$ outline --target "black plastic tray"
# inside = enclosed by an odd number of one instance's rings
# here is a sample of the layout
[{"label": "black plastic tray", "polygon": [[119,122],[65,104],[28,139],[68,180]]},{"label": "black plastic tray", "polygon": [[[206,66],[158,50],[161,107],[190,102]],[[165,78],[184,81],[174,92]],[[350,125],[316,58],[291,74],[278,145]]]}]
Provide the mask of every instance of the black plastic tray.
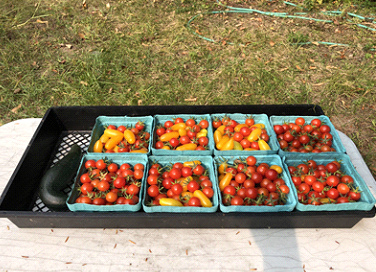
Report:
[{"label": "black plastic tray", "polygon": [[[51,212],[38,198],[37,192],[40,180],[45,171],[67,152],[67,148],[76,143],[85,149],[89,146],[90,134],[95,122],[96,117],[101,115],[110,116],[139,116],[161,114],[193,114],[216,113],[234,113],[280,115],[320,115],[324,113],[318,105],[228,105],[224,106],[214,105],[212,106],[99,106],[77,107],[56,107],[48,109],[19,163],[4,190],[0,200],[0,217],[7,218],[19,227],[36,228],[350,228],[363,218],[371,218],[375,216],[375,207],[370,211],[307,212],[255,213],[232,213],[226,214],[221,212],[200,214],[196,213],[188,214],[148,213],[142,211],[134,213],[98,212]],[[18,190],[22,184],[23,191]]]}]

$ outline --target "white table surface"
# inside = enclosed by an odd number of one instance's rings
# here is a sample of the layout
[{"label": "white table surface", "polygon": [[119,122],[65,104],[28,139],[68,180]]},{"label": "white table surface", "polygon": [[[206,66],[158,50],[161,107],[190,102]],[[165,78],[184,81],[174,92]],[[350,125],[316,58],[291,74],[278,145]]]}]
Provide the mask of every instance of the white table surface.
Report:
[{"label": "white table surface", "polygon": [[[364,218],[351,229],[71,229],[19,228],[6,218],[0,218],[0,271],[171,271],[321,271],[376,271],[376,217],[373,218]],[[0,126],[0,192],[2,192],[10,178],[41,119],[22,119]],[[374,195],[376,195],[376,183],[352,142],[344,134],[339,133],[354,164],[364,179]]]}]

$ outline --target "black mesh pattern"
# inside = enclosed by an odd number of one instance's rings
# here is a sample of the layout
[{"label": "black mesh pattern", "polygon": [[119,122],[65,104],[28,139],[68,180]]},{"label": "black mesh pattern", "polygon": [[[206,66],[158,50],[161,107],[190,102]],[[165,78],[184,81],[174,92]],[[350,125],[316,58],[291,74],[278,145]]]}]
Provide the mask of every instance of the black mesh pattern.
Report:
[{"label": "black mesh pattern", "polygon": [[[76,144],[80,146],[83,152],[86,152],[89,146],[91,137],[90,133],[71,132],[73,133],[68,133],[62,136],[62,138],[58,147],[51,166],[55,165],[56,163],[66,155],[72,145]],[[47,208],[38,196],[31,211],[36,212],[51,212],[48,207]],[[68,187],[63,190],[68,195],[71,191],[74,180],[72,179]]]}]

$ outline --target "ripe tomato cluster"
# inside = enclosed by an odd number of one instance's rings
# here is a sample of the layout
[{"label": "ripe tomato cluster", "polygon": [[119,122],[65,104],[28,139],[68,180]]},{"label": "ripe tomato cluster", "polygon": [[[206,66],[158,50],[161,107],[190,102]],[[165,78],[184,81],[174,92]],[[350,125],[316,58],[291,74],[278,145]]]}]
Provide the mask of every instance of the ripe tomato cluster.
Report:
[{"label": "ripe tomato cluster", "polygon": [[145,124],[139,120],[134,126],[128,126],[122,125],[116,126],[112,124],[108,125],[104,132],[101,136],[99,140],[96,141],[93,148],[93,152],[98,153],[120,153],[124,152],[139,153],[147,153],[150,137],[150,133],[145,130]]},{"label": "ripe tomato cluster", "polygon": [[179,116],[177,119],[165,121],[163,125],[157,127],[155,131],[156,132],[157,140],[155,144],[155,149],[176,150],[180,151],[191,150],[207,150],[208,148],[209,140],[207,136],[208,134],[209,121],[205,119],[202,119],[197,123],[194,117],[185,120]]},{"label": "ripe tomato cluster", "polygon": [[265,128],[265,125],[261,123],[255,124],[253,117],[247,117],[244,123],[239,123],[225,115],[222,119],[218,118],[214,118],[212,122],[213,128],[215,129],[214,134],[214,141],[217,149],[221,151],[230,150],[245,150],[249,151],[258,150],[270,150],[270,146],[268,144],[270,138]]},{"label": "ripe tomato cluster", "polygon": [[264,162],[257,164],[257,159],[253,156],[248,156],[245,160],[240,158],[231,164],[226,160],[220,160],[218,164],[219,186],[222,198],[222,203],[227,206],[232,205],[246,205],[244,206],[265,205],[271,206],[278,205],[284,205],[287,201],[287,196],[290,190],[281,176],[283,170],[281,166],[275,165],[270,165]]},{"label": "ripe tomato cluster", "polygon": [[109,161],[106,159],[95,160],[91,159],[85,162],[85,167],[86,171],[80,177],[80,193],[81,193],[75,202],[98,205],[104,205],[125,204],[134,205],[139,202],[139,193],[144,172],[144,165],[141,163],[137,163],[132,167],[130,164],[126,163],[121,164],[120,166],[116,163]]},{"label": "ripe tomato cluster", "polygon": [[162,167],[159,163],[154,163],[149,170],[147,180],[147,195],[151,198],[150,205],[153,206],[183,206],[206,207],[212,207],[213,205],[212,199],[214,194],[213,185],[208,176],[208,171],[198,159],[194,161],[176,162],[166,167]]},{"label": "ripe tomato cluster", "polygon": [[295,166],[288,166],[292,181],[296,188],[298,193],[298,199],[300,203],[304,204],[319,205],[333,203],[341,203],[354,202],[360,200],[361,194],[359,188],[355,186],[353,177],[345,173],[341,169],[341,163],[335,160],[332,161],[326,164],[317,163],[314,159],[310,159]]},{"label": "ripe tomato cluster", "polygon": [[332,147],[333,141],[333,137],[330,126],[323,123],[320,119],[316,118],[309,123],[302,117],[295,118],[295,122],[285,123],[281,125],[277,124],[273,126],[274,130],[277,135],[277,139],[282,150],[290,152],[315,153],[328,152],[337,151]]}]

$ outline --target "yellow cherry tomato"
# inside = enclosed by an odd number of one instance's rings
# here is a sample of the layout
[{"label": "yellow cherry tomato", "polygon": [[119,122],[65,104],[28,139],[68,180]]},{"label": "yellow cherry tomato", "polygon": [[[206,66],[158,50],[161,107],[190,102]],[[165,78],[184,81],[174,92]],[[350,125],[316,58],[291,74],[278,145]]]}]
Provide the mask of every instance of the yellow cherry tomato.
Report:
[{"label": "yellow cherry tomato", "polygon": [[176,150],[179,151],[194,150],[197,148],[197,144],[191,143],[187,143],[189,144],[185,144],[177,147]]},{"label": "yellow cherry tomato", "polygon": [[201,203],[202,208],[203,207],[212,207],[212,203],[208,197],[200,190],[196,190],[193,192],[193,196],[198,197]]},{"label": "yellow cherry tomato", "polygon": [[100,140],[102,143],[106,143],[110,138],[108,135],[104,134],[100,137],[99,141]]},{"label": "yellow cherry tomato", "polygon": [[166,150],[170,150],[172,149],[168,146],[166,145],[164,146],[160,149]]},{"label": "yellow cherry tomato", "polygon": [[222,180],[225,176],[225,173],[223,173],[219,175],[218,180]]},{"label": "yellow cherry tomato", "polygon": [[235,142],[233,138],[231,137],[222,147],[220,150],[223,151],[230,150],[234,150],[234,142]]},{"label": "yellow cherry tomato", "polygon": [[145,148],[141,148],[141,149],[130,150],[130,153],[143,153],[144,154],[148,152],[149,151]]},{"label": "yellow cherry tomato", "polygon": [[94,145],[93,148],[93,152],[98,153],[102,153],[103,149],[103,145],[101,141],[99,140],[97,140]]},{"label": "yellow cherry tomato", "polygon": [[243,150],[243,148],[241,144],[239,142],[235,141],[234,142],[234,148],[232,149],[237,150]]},{"label": "yellow cherry tomato", "polygon": [[261,139],[258,141],[258,142],[260,150],[271,150],[270,146],[266,143],[267,142]]},{"label": "yellow cherry tomato", "polygon": [[225,187],[229,185],[232,179],[232,174],[230,173],[226,173],[224,177],[219,181],[219,185],[220,191],[223,191]]},{"label": "yellow cherry tomato", "polygon": [[215,144],[216,144],[220,141],[223,136],[223,134],[218,130],[216,130],[213,135]]},{"label": "yellow cherry tomato", "polygon": [[179,184],[180,183],[183,188],[183,192],[184,192],[188,191],[188,187],[187,187],[189,182],[193,180],[193,177],[191,176],[187,176],[189,177],[183,177],[176,180]]},{"label": "yellow cherry tomato", "polygon": [[223,136],[220,141],[216,144],[216,148],[219,150],[221,150],[225,144],[229,141],[230,137],[227,135],[223,135]]},{"label": "yellow cherry tomato", "polygon": [[181,194],[181,198],[184,200],[188,201],[192,196],[193,198],[193,193],[188,191],[183,191]]},{"label": "yellow cherry tomato", "polygon": [[250,142],[257,141],[260,136],[262,132],[261,128],[257,128],[255,129],[251,132],[247,138]]},{"label": "yellow cherry tomato", "polygon": [[190,167],[192,168],[202,163],[200,162],[202,161],[196,160],[192,161],[187,161],[183,163],[183,166],[186,167]]},{"label": "yellow cherry tomato", "polygon": [[178,132],[180,137],[188,135],[187,134],[187,130],[183,128],[179,129]]},{"label": "yellow cherry tomato", "polygon": [[179,132],[173,131],[174,132],[169,132],[164,134],[160,136],[160,140],[163,142],[167,142],[171,139],[174,138],[178,138],[179,136]]},{"label": "yellow cherry tomato", "polygon": [[219,165],[218,167],[218,171],[220,174],[224,174],[225,173],[228,166],[228,161],[226,160],[222,160]]},{"label": "yellow cherry tomato", "polygon": [[335,203],[338,202],[334,199],[328,198],[320,198],[319,200],[321,204],[326,204]]},{"label": "yellow cherry tomato", "polygon": [[115,129],[105,129],[104,134],[105,135],[111,138],[114,137],[123,137],[123,133]]},{"label": "yellow cherry tomato", "polygon": [[183,206],[183,204],[179,201],[175,199],[171,198],[161,198],[159,202],[161,206]]},{"label": "yellow cherry tomato", "polygon": [[236,132],[240,132],[241,128],[245,127],[249,127],[245,124],[237,124],[239,125],[235,126],[234,131]]},{"label": "yellow cherry tomato", "polygon": [[271,164],[270,169],[274,169],[278,174],[281,174],[283,171],[282,167],[277,165],[272,165]]},{"label": "yellow cherry tomato", "polygon": [[136,140],[135,134],[130,130],[128,129],[127,128],[124,132],[124,137],[126,141],[130,144],[134,144]]},{"label": "yellow cherry tomato", "polygon": [[121,142],[123,138],[123,136],[114,136],[116,137],[112,137],[106,142],[105,147],[106,150],[111,150]]},{"label": "yellow cherry tomato", "polygon": [[261,123],[258,123],[251,126],[252,127],[256,127],[262,129],[266,128],[265,127],[265,125]]},{"label": "yellow cherry tomato", "polygon": [[193,177],[191,176],[187,176],[189,177],[182,177],[176,180],[176,182],[181,184],[183,187],[183,185],[187,185],[189,182],[193,180]]},{"label": "yellow cherry tomato", "polygon": [[187,125],[184,123],[176,123],[178,124],[174,124],[171,128],[171,130],[175,131],[179,131],[181,129],[186,129]]},{"label": "yellow cherry tomato", "polygon": [[205,129],[201,129],[196,135],[196,137],[197,139],[201,137],[206,137],[208,133],[209,132]]},{"label": "yellow cherry tomato", "polygon": [[224,131],[226,126],[224,125],[222,125],[215,130],[221,132],[222,135],[226,132]]}]

